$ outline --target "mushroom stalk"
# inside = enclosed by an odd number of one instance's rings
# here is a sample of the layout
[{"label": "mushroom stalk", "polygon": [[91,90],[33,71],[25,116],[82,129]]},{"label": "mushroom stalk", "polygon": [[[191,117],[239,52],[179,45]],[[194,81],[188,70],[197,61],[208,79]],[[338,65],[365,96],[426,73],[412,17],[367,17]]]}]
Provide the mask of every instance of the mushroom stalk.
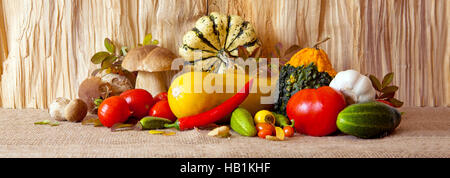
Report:
[{"label": "mushroom stalk", "polygon": [[146,72],[140,71],[137,76],[135,89],[136,88],[144,89],[151,93],[152,96],[156,96],[158,94],[162,92],[166,92],[167,91],[166,80],[166,75],[162,72]]}]

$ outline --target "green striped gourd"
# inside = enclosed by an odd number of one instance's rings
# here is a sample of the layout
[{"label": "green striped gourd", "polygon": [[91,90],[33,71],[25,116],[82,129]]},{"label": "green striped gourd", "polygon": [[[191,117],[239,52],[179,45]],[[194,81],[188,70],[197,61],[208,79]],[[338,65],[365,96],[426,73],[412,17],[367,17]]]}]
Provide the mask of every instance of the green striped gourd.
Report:
[{"label": "green striped gourd", "polygon": [[[193,66],[195,71],[205,71],[218,73],[222,73],[227,69],[228,65],[233,63],[232,58],[238,57],[238,47],[243,46],[249,54],[252,54],[260,45],[253,27],[250,23],[239,16],[233,15],[228,15],[220,14],[216,12],[212,12],[211,14],[200,18],[196,23],[194,28],[183,36],[183,42],[179,50],[179,55],[185,59],[185,64]],[[200,53],[195,53],[195,51],[202,52]]]}]

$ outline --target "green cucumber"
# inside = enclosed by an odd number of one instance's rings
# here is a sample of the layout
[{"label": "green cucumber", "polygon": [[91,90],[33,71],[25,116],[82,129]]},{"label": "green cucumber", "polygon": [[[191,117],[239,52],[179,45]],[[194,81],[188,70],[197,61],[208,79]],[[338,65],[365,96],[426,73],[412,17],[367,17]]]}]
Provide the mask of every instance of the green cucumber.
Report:
[{"label": "green cucumber", "polygon": [[361,138],[378,138],[386,136],[392,132],[396,128],[397,128],[401,121],[401,113],[394,108],[382,103],[378,102],[365,102],[367,103],[354,104],[349,106],[340,112],[337,118],[336,122],[338,129],[344,133],[355,136]]},{"label": "green cucumber", "polygon": [[246,136],[251,137],[256,136],[257,132],[256,127],[254,123],[252,115],[245,109],[243,108],[237,108],[237,109],[233,111],[230,122],[230,125],[233,130],[243,136]]}]

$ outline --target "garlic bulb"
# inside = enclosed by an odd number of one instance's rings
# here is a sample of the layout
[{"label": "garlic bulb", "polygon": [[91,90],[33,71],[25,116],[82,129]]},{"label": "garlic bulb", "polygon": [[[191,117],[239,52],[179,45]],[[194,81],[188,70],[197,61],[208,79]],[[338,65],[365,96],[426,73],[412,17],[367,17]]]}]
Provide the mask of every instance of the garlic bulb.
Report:
[{"label": "garlic bulb", "polygon": [[375,100],[376,91],[372,86],[370,79],[366,76],[362,75],[357,71],[353,70],[347,70],[345,71],[339,72],[331,82],[329,86],[341,92],[345,97],[348,104],[352,104],[366,102]]}]

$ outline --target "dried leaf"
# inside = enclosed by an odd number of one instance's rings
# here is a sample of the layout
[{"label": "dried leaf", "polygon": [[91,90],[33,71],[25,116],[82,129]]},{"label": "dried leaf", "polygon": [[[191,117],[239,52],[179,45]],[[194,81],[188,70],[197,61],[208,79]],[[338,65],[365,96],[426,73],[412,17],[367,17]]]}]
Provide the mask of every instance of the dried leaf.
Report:
[{"label": "dried leaf", "polygon": [[385,88],[387,86],[393,81],[394,73],[390,72],[392,73],[388,73],[383,79],[382,84],[382,88]]},{"label": "dried leaf", "polygon": [[99,73],[103,71],[103,69],[95,69],[91,74],[91,76],[95,76]]},{"label": "dried leaf", "polygon": [[46,125],[50,123],[50,120],[45,120],[43,121],[36,122],[33,124],[38,125]]},{"label": "dried leaf", "polygon": [[395,94],[395,92],[393,93],[384,93],[380,96],[376,97],[376,99],[392,98],[393,98]]},{"label": "dried leaf", "polygon": [[147,133],[154,134],[163,134],[166,132],[162,131],[155,130],[151,130]]},{"label": "dried leaf", "polygon": [[395,106],[393,107],[400,107],[405,103],[394,98],[390,98],[387,100]]},{"label": "dried leaf", "polygon": [[121,48],[121,56],[126,56],[128,52],[128,47],[125,46]]},{"label": "dried leaf", "polygon": [[93,116],[89,116],[85,118],[81,123],[83,125],[92,125],[96,126],[101,125],[102,127],[102,125],[98,117]]},{"label": "dried leaf", "polygon": [[244,60],[248,59],[249,55],[248,52],[244,46],[239,46],[238,49],[238,56],[244,59]]},{"label": "dried leaf", "polygon": [[267,135],[265,138],[265,139],[273,141],[281,141],[278,137],[270,135]]},{"label": "dried leaf", "polygon": [[142,44],[145,46],[146,45],[150,45],[152,42],[152,34],[150,34],[152,33],[148,34],[145,36]]},{"label": "dried leaf", "polygon": [[118,57],[114,56],[108,56],[102,63],[101,67],[103,67],[100,69],[105,69],[111,67]]},{"label": "dried leaf", "polygon": [[118,123],[114,124],[111,128],[111,132],[123,131],[128,130],[132,130],[134,129],[134,125],[132,124],[125,124],[121,123]]},{"label": "dried leaf", "polygon": [[115,53],[115,47],[111,40],[107,38],[105,38],[104,43],[106,49],[111,53]]},{"label": "dried leaf", "polygon": [[282,57],[286,57],[292,54],[294,54],[300,50],[301,50],[301,47],[298,45],[292,45],[292,46],[288,48],[285,52],[284,56]]},{"label": "dried leaf", "polygon": [[374,76],[372,75],[370,75],[369,78],[371,81],[372,85],[376,90],[381,92],[382,89],[380,81]]},{"label": "dried leaf", "polygon": [[399,88],[396,86],[388,86],[390,87],[386,87],[382,89],[382,93],[385,94],[395,93]]},{"label": "dried leaf", "polygon": [[54,122],[50,122],[49,125],[52,126],[59,126],[60,124],[60,123],[56,121]]},{"label": "dried leaf", "polygon": [[91,59],[91,62],[94,64],[99,64],[103,62],[103,60],[104,60],[109,56],[111,55],[107,52],[103,51],[101,52],[99,52],[95,54],[94,55]]},{"label": "dried leaf", "polygon": [[261,50],[260,47],[257,47],[250,56],[251,57],[258,58],[258,60],[261,54]]},{"label": "dried leaf", "polygon": [[94,127],[103,127],[103,125],[100,121],[99,119],[95,120],[93,123]]},{"label": "dried leaf", "polygon": [[282,44],[281,43],[277,43],[274,47],[275,49],[276,55],[279,59],[280,58],[282,57],[281,52]]},{"label": "dried leaf", "polygon": [[163,133],[164,136],[168,136],[175,135],[177,133],[173,132],[167,132]]}]

